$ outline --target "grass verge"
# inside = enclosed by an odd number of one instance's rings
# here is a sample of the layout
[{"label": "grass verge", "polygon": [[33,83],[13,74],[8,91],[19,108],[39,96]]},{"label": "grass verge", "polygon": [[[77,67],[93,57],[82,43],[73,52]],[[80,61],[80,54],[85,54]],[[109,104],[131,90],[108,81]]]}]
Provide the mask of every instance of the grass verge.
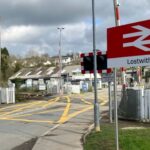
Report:
[{"label": "grass verge", "polygon": [[[119,122],[119,144],[120,150],[150,150],[150,126],[149,124],[145,124],[132,122],[125,122],[121,121],[123,122]],[[97,133],[93,131],[92,133],[87,136],[86,141],[83,146],[84,146],[84,150],[115,150],[115,137],[114,124],[104,123],[102,123],[101,128],[102,131]],[[145,127],[141,129],[139,129],[135,128],[138,127]],[[132,129],[128,128],[128,127],[132,127]],[[127,127],[127,128],[125,129],[121,129],[124,128]]]}]

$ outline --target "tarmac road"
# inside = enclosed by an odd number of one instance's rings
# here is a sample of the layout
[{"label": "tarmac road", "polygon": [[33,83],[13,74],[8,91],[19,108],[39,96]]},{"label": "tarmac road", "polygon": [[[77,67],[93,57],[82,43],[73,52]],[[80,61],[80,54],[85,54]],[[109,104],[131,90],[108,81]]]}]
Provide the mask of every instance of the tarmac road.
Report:
[{"label": "tarmac road", "polygon": [[[59,149],[70,150],[81,150],[82,148],[81,138],[90,124],[93,122],[93,93],[87,93],[85,94],[76,94],[59,97],[54,98],[46,101],[46,100],[33,101],[26,103],[17,104],[0,108],[0,150],[32,150],[30,149],[37,150],[55,150]],[[100,102],[101,106],[101,111],[108,109],[107,105],[107,90],[100,91]]]}]

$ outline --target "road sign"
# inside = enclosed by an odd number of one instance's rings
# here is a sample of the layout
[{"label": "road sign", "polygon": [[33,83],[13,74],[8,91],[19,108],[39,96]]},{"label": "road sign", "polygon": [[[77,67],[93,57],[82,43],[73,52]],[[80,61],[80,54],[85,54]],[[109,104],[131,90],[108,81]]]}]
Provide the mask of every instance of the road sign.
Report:
[{"label": "road sign", "polygon": [[140,66],[145,66],[150,65],[150,20],[145,20],[147,21],[138,22],[121,26],[110,28],[107,31],[107,44],[108,50],[107,54],[108,60],[108,67],[121,67]]},{"label": "road sign", "polygon": [[82,90],[85,92],[89,91],[88,90],[88,83],[83,83],[82,86]]},{"label": "road sign", "polygon": [[102,82],[113,82],[114,80],[114,74],[112,73],[108,73],[110,74],[102,74],[101,76],[102,78]]},{"label": "road sign", "polygon": [[[81,54],[81,68],[82,66],[81,70],[83,74],[88,73],[94,73],[94,60],[93,53],[90,53],[86,54]],[[98,73],[106,72],[109,73],[113,70],[107,68],[107,57],[106,52],[102,52],[98,51],[97,54],[97,69]]]}]

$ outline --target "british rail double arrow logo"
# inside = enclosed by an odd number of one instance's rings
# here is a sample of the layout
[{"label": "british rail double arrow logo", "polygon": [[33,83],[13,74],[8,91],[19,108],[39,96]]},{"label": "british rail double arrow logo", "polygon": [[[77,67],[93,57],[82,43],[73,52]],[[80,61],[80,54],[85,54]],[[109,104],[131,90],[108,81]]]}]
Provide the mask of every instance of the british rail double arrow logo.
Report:
[{"label": "british rail double arrow logo", "polygon": [[150,39],[146,39],[150,36],[150,29],[142,26],[140,25],[135,25],[137,26],[132,26],[132,28],[140,30],[138,31],[133,33],[123,34],[123,37],[124,39],[129,38],[138,37],[139,35],[139,38],[132,42],[123,43],[123,47],[129,47],[133,46],[140,49],[144,51],[150,51],[150,47],[146,46],[146,45],[150,44]]}]

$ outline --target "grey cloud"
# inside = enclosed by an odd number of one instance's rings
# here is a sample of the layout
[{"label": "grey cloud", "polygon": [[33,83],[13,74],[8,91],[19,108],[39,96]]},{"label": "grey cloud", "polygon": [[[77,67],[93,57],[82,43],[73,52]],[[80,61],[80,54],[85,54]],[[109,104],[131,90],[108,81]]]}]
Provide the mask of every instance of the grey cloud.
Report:
[{"label": "grey cloud", "polygon": [[15,0],[12,1],[8,0],[1,0],[0,5],[0,13],[4,20],[7,25],[20,25],[24,24],[29,25],[49,25],[67,23],[74,21],[79,20],[87,15],[90,8],[90,3],[86,3],[88,2],[84,0],[83,1],[73,0],[64,0],[66,1],[58,0],[37,0],[33,1],[19,0],[21,1]]},{"label": "grey cloud", "polygon": [[[85,30],[81,30],[81,34],[84,36],[76,36],[76,29],[72,30],[72,35],[68,37],[64,30],[63,41],[63,53],[69,51],[81,51],[92,50],[92,38],[91,9],[91,0],[29,0],[31,1],[23,0],[0,0],[0,16],[2,16],[1,24],[3,24],[3,28],[6,29],[13,26],[18,26],[18,29],[20,25],[36,27],[35,28],[36,31],[29,33],[21,39],[15,40],[11,43],[6,41],[4,45],[8,46],[12,52],[20,53],[19,49],[24,49],[21,51],[25,51],[34,47],[39,47],[47,52],[51,54],[57,54],[58,47],[59,35],[57,28],[59,26],[66,26],[71,25],[73,26],[77,24],[85,23],[87,26]],[[99,0],[95,0],[96,10],[96,18],[98,21],[96,32],[97,48],[99,49],[106,50],[106,32],[107,28],[115,25],[114,19],[114,15],[113,0],[105,0],[103,1]],[[123,24],[138,21],[145,19],[149,19],[150,13],[150,0],[119,0],[121,5],[120,6],[121,23]],[[44,44],[48,45],[46,48]]]},{"label": "grey cloud", "polygon": [[[2,17],[6,25],[56,25],[73,23],[74,22],[86,20],[87,18],[91,18],[91,0],[37,0],[32,0],[28,1],[24,0],[1,0],[0,3],[0,14]],[[120,5],[121,14],[122,18],[128,17],[131,18],[142,15],[146,12],[149,11],[150,1],[148,0],[128,0],[124,1],[120,0],[121,6]],[[107,19],[107,17],[113,17],[113,0],[104,0],[106,1],[95,0],[96,10],[96,16],[102,19]]]}]

